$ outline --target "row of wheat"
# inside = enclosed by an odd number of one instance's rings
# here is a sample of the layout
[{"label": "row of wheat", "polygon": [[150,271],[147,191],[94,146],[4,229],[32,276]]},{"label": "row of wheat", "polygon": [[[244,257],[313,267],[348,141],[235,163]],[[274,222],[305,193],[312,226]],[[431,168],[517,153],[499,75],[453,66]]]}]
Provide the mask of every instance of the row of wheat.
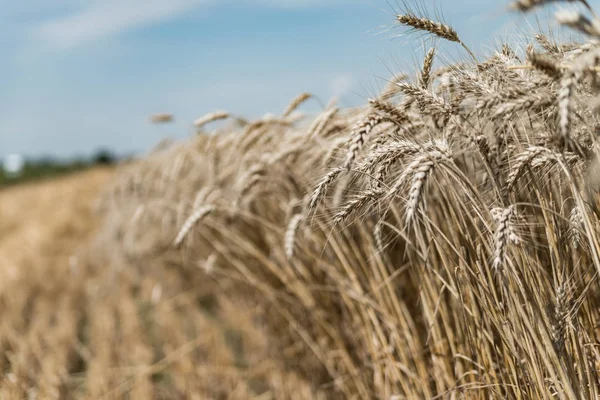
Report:
[{"label": "row of wheat", "polygon": [[[600,57],[600,22],[589,12],[559,11],[558,22],[583,33],[581,43],[560,44],[540,33],[524,50],[505,45],[485,61],[477,60],[452,27],[408,12],[396,18],[400,24],[464,46],[469,59],[461,64],[436,67],[436,50],[430,49],[415,79],[397,77],[365,107],[343,110],[332,104],[311,122],[296,110],[312,96],[302,93],[282,114],[250,122],[238,119],[211,135],[200,133],[190,142],[160,148],[127,170],[102,201],[107,220],[103,240],[143,270],[148,260],[195,275],[211,274],[220,283],[218,291],[266,304],[258,321],[268,328],[272,357],[310,381],[315,390],[334,398],[530,398],[591,399],[600,396],[600,351],[596,329],[600,323],[600,292],[596,278],[600,269],[600,227],[596,193],[595,166]],[[513,7],[524,12],[549,1],[519,0]],[[229,114],[219,113],[199,119],[198,129]]]}]

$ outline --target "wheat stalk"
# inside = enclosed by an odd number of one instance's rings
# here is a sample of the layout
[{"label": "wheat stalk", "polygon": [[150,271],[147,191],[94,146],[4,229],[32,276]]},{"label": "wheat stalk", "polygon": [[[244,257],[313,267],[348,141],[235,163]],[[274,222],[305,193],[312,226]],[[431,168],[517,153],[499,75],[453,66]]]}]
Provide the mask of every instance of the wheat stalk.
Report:
[{"label": "wheat stalk", "polygon": [[305,92],[299,95],[295,98],[292,101],[284,111],[283,113],[283,117],[287,117],[291,115],[300,105],[312,97],[313,96],[309,93]]},{"label": "wheat stalk", "polygon": [[577,80],[576,74],[573,72],[567,72],[561,80],[561,86],[558,95],[559,125],[560,135],[567,140],[570,138],[570,131],[572,107],[572,98],[576,86]]},{"label": "wheat stalk", "polygon": [[384,120],[384,118],[376,114],[370,114],[359,124],[356,130],[355,130],[351,139],[351,143],[346,156],[346,160],[343,167],[348,171],[350,170],[356,158],[358,153],[363,146],[368,136],[374,128]]},{"label": "wheat stalk", "polygon": [[419,79],[419,83],[422,89],[427,89],[430,83],[431,77],[431,73],[432,65],[434,60],[435,52],[435,48],[431,48],[428,52],[424,60],[423,67]]},{"label": "wheat stalk", "polygon": [[472,52],[460,39],[457,32],[451,26],[439,22],[435,22],[427,18],[419,17],[411,13],[403,15],[397,15],[397,21],[414,29],[428,32],[434,35],[452,42],[455,42],[461,45],[469,54],[476,62],[476,57]]},{"label": "wheat stalk", "polygon": [[531,93],[514,99],[498,106],[493,114],[493,118],[500,118],[513,113],[526,110],[534,110],[548,105],[552,103],[551,97],[546,93],[541,94],[537,93]]},{"label": "wheat stalk", "polygon": [[533,52],[527,53],[527,57],[532,67],[542,72],[551,78],[557,80],[561,78],[562,74],[561,68],[549,58],[543,55]]},{"label": "wheat stalk", "polygon": [[586,0],[517,0],[510,4],[509,8],[513,10],[524,12],[530,11],[536,7],[545,5],[549,3],[558,2],[580,2],[586,6],[591,12],[592,9]]},{"label": "wheat stalk", "polygon": [[411,185],[409,191],[408,199],[405,212],[405,221],[407,225],[411,225],[412,223],[418,207],[422,199],[423,189],[429,175],[435,166],[435,162],[430,160],[426,160],[418,165],[413,176]]},{"label": "wheat stalk", "polygon": [[497,214],[497,221],[496,230],[494,236],[494,255],[492,267],[495,275],[498,276],[502,273],[507,251],[508,245],[512,238],[514,242],[517,236],[513,235],[514,231],[513,225],[513,221],[515,210],[515,206],[512,205],[504,209],[498,210],[494,213]]},{"label": "wheat stalk", "polygon": [[376,166],[376,170],[373,178],[376,187],[380,188],[385,177],[390,167],[401,158],[407,155],[416,154],[423,150],[423,147],[409,141],[397,141],[381,146],[370,153],[360,165],[357,170],[367,171]]},{"label": "wheat stalk", "polygon": [[295,246],[296,239],[296,235],[299,227],[304,217],[303,213],[298,213],[293,216],[290,220],[287,227],[285,234],[285,251],[287,259],[289,260],[293,259]]},{"label": "wheat stalk", "polygon": [[379,219],[381,220],[378,220],[375,226],[373,233],[374,239],[375,237],[376,246],[380,254],[383,254],[385,250],[384,242],[383,237],[383,220]]},{"label": "wheat stalk", "polygon": [[215,211],[216,207],[213,205],[205,205],[195,210],[186,220],[182,226],[175,239],[173,243],[174,247],[179,247],[187,235],[194,226],[205,217],[211,213]]},{"label": "wheat stalk", "polygon": [[403,111],[396,107],[392,104],[378,99],[370,99],[369,103],[374,109],[380,112],[386,116],[390,120],[398,124],[408,121],[408,118]]},{"label": "wheat stalk", "polygon": [[193,124],[198,129],[202,128],[205,125],[211,122],[212,122],[225,119],[229,117],[229,113],[228,113],[224,111],[214,111],[216,112],[209,113],[195,120]]},{"label": "wheat stalk", "polygon": [[172,122],[174,120],[174,116],[172,114],[166,113],[158,113],[150,116],[150,121],[155,124],[166,123]]},{"label": "wheat stalk", "polygon": [[315,120],[308,130],[307,137],[309,138],[313,138],[321,135],[323,131],[327,125],[334,117],[338,113],[339,109],[335,107],[328,110],[317,118]]},{"label": "wheat stalk", "polygon": [[561,24],[569,27],[596,38],[600,37],[600,21],[595,18],[591,20],[579,12],[574,10],[568,10],[564,9],[557,12],[555,16],[556,20]]},{"label": "wheat stalk", "polygon": [[551,54],[556,54],[560,52],[560,49],[556,43],[550,41],[546,35],[542,34],[536,34],[535,39],[542,48]]},{"label": "wheat stalk", "polygon": [[407,75],[399,75],[397,76],[393,76],[391,80],[387,83],[385,87],[379,96],[382,101],[387,101],[395,96],[399,91],[398,86],[397,88],[397,83],[407,78]]},{"label": "wheat stalk", "polygon": [[573,247],[577,248],[581,245],[582,241],[582,228],[584,227],[583,216],[578,206],[575,206],[571,211],[569,219],[569,236],[571,240]]},{"label": "wheat stalk", "polygon": [[338,224],[342,222],[355,211],[359,209],[374,200],[377,200],[385,194],[384,190],[375,188],[375,189],[366,190],[358,195],[352,200],[345,205],[339,212],[334,215],[333,220],[334,224]]},{"label": "wheat stalk", "polygon": [[317,185],[310,197],[309,206],[309,210],[314,210],[320,201],[327,192],[331,185],[339,175],[346,171],[347,169],[339,167],[331,170],[327,175],[325,175]]},{"label": "wheat stalk", "polygon": [[567,291],[564,285],[560,285],[556,290],[554,312],[551,330],[553,344],[558,354],[563,354],[564,351],[565,339],[567,331],[569,314],[569,305]]},{"label": "wheat stalk", "polygon": [[401,91],[415,100],[417,104],[423,113],[438,114],[438,115],[449,116],[453,112],[451,108],[442,98],[433,95],[421,88],[408,83],[401,82],[397,84]]},{"label": "wheat stalk", "polygon": [[[416,156],[404,169],[392,187],[387,192],[387,197],[392,197],[396,195],[409,178],[413,177],[413,181],[411,185],[411,189],[415,189],[413,194],[417,195],[413,199],[412,208],[416,209],[414,201],[420,198],[422,184],[421,180],[425,180],[432,169],[442,162],[451,160],[451,155],[445,142],[439,141],[436,146],[430,149],[422,149],[421,153]],[[419,177],[415,179],[417,172]],[[409,193],[412,191],[409,188]]]}]

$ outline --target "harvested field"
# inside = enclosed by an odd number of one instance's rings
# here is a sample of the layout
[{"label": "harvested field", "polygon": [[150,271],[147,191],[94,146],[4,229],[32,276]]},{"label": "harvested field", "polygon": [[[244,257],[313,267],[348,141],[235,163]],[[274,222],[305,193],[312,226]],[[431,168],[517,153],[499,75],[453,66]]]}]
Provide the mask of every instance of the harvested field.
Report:
[{"label": "harvested field", "polygon": [[[59,179],[14,187],[0,192],[0,251],[1,275],[0,308],[3,322],[0,329],[1,365],[5,373],[0,384],[0,399],[125,398],[143,399],[156,398],[206,399],[215,398],[250,398],[258,392],[265,398],[285,398],[293,395],[314,398],[310,388],[292,373],[287,373],[265,357],[267,344],[259,328],[251,324],[254,309],[228,301],[217,302],[211,291],[190,290],[196,284],[168,271],[149,271],[143,276],[132,271],[124,259],[118,262],[90,249],[89,240],[93,238],[100,221],[99,215],[93,211],[93,205],[104,186],[116,173],[110,169],[98,169]],[[218,283],[202,282],[205,289]]]}]

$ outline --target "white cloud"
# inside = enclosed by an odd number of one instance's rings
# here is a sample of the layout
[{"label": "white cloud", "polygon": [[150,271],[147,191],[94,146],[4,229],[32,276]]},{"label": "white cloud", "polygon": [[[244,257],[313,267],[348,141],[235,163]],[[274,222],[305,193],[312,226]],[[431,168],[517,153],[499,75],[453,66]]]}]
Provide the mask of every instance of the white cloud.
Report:
[{"label": "white cloud", "polygon": [[310,8],[355,3],[363,0],[49,0],[29,0],[25,3],[11,0],[0,0],[0,9],[4,10],[0,16],[0,34],[7,36],[15,35],[16,40],[30,38],[33,44],[53,49],[69,49],[110,37],[114,37],[140,27],[156,24],[172,19],[205,6],[233,7],[237,4],[244,4],[265,8]]},{"label": "white cloud", "polygon": [[349,4],[356,3],[356,1],[350,0],[245,0],[246,3],[252,3],[267,6],[282,8],[291,8],[298,7],[296,8],[307,7],[319,7],[342,4]]},{"label": "white cloud", "polygon": [[94,41],[104,37],[113,36],[138,27],[167,20],[209,2],[209,0],[109,0],[89,2],[83,7],[67,15],[55,18],[42,22],[34,31],[34,36],[55,48],[63,49],[75,47],[84,43]]},{"label": "white cloud", "polygon": [[351,75],[346,74],[340,75],[336,77],[331,81],[329,86],[332,96],[336,98],[339,98],[349,92],[352,87],[354,80]]}]

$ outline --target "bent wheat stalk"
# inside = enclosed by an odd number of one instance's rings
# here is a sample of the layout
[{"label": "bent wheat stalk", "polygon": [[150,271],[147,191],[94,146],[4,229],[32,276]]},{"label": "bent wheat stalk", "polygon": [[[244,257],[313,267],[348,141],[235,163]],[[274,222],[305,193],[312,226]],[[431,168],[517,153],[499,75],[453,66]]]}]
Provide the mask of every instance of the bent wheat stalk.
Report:
[{"label": "bent wheat stalk", "polygon": [[195,210],[188,218],[184,223],[176,237],[173,244],[176,248],[180,246],[187,235],[194,226],[205,217],[211,213],[215,211],[216,207],[213,205],[205,205]]},{"label": "bent wheat stalk", "polygon": [[473,59],[476,63],[477,60],[473,52],[461,41],[457,32],[450,26],[439,22],[435,22],[425,17],[418,17],[411,13],[401,15],[397,15],[396,19],[400,23],[414,29],[428,32],[434,35],[452,42],[455,42],[461,45]]}]

